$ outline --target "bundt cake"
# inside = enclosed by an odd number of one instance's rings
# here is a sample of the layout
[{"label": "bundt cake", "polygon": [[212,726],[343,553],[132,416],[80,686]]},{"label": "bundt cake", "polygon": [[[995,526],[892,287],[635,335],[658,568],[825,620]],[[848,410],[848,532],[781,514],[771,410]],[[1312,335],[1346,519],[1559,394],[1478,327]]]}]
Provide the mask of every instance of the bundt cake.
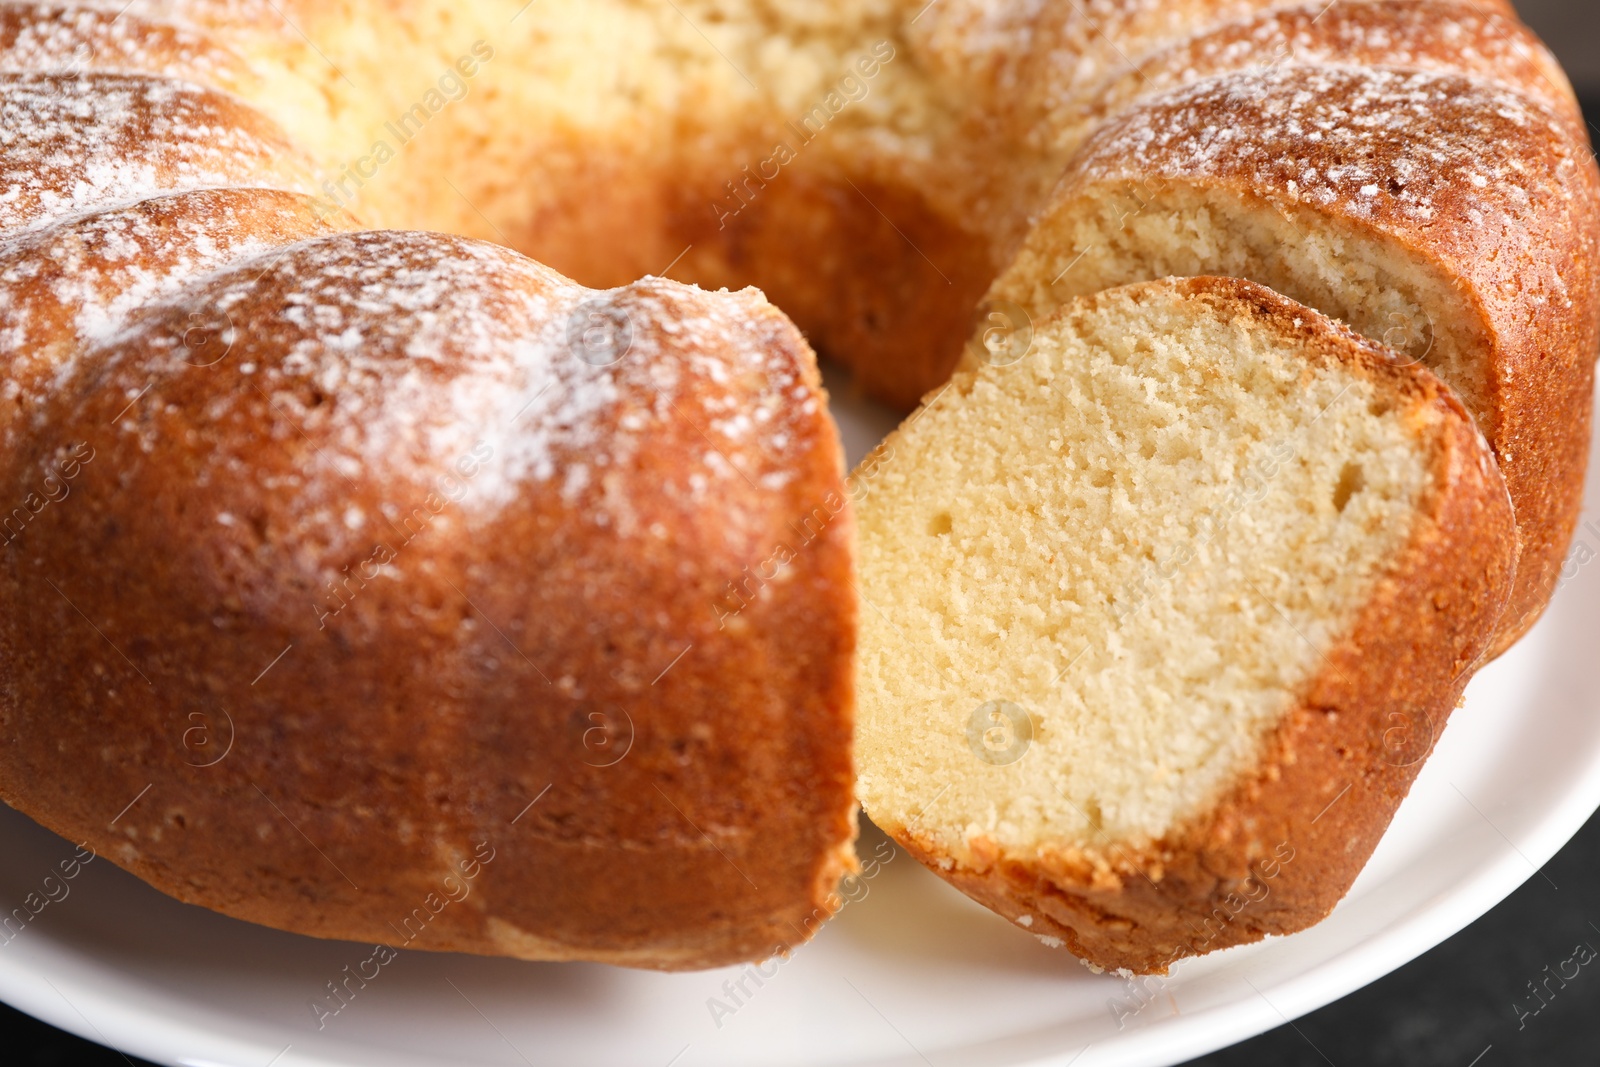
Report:
[{"label": "bundt cake", "polygon": [[[858,742],[864,808],[962,889],[1101,965],[1159,968],[1188,942],[1176,926],[1238,878],[1264,836],[1323,794],[1333,744],[1363,775],[1328,826],[1357,844],[1337,857],[1316,837],[1234,940],[1305,925],[1338,899],[1405,789],[1410,771],[1365,764],[1363,724],[1412,699],[1436,726],[1481,652],[1502,650],[1539,616],[1571,534],[1584,470],[1597,325],[1600,182],[1570,88],[1552,58],[1499,0],[866,0],[540,0],[0,0],[0,334],[5,550],[0,562],[0,798],[181,899],[293,931],[418,947],[679,969],[786,952],[830,915],[853,854]],[[1255,574],[1316,623],[1339,670],[1297,656],[1229,684],[1249,706],[1214,765],[1160,768],[1179,802],[1132,797],[1126,748],[1048,731],[1105,714],[1087,656],[1052,694],[1029,776],[1050,758],[1128,857],[1096,860],[1081,825],[1053,807],[1003,833],[975,814],[983,797],[1020,811],[1038,779],[993,776],[938,801],[910,794],[968,729],[969,699],[996,679],[1007,634],[979,634],[965,593],[987,568],[971,535],[920,514],[938,495],[992,501],[996,538],[1039,471],[1088,501],[1161,464],[1207,472],[1191,498],[1159,500],[1195,522],[1233,460],[1181,444],[1188,409],[1210,412],[1209,441],[1248,453],[1265,427],[1332,449],[1272,492],[1315,491],[1294,518],[1315,571]],[[1096,469],[1092,410],[1033,385],[1132,381],[1137,367],[1184,376],[1159,451]],[[922,472],[885,451],[847,483],[811,344],[878,400],[924,411],[892,447],[939,458]],[[925,613],[914,642],[872,630],[858,680],[854,505],[881,466],[899,489],[873,494],[860,589]],[[976,475],[947,462],[994,442],[986,418],[1036,419],[1053,408],[1079,419],[1013,466]],[[1102,532],[997,576],[1137,567],[1137,547]],[[1309,423],[1305,397],[1253,400],[1300,378],[1367,396],[1368,408]],[[918,690],[955,633],[974,677]],[[1254,607],[1227,631],[1267,649],[1283,632]],[[904,556],[947,568],[897,581],[884,546],[915,535]],[[1190,598],[1186,633],[1235,594],[1213,583]],[[1170,274],[1223,275],[1259,283],[1197,281],[1093,293]],[[1063,539],[1088,521],[1048,512],[1025,522]],[[1163,716],[1198,674],[1146,689]],[[1027,624],[1084,634],[1101,624],[1068,612]],[[985,700],[1018,702],[1036,679],[1021,676]],[[858,681],[874,724],[854,738]],[[1297,759],[1310,776],[1260,784]]]}]

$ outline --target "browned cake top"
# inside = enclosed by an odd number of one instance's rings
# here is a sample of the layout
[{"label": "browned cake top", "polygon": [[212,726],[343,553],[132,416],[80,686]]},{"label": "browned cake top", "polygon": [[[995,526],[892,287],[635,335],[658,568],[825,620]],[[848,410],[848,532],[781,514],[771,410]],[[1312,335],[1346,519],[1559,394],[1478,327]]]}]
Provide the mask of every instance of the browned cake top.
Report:
[{"label": "browned cake top", "polygon": [[1571,88],[1555,59],[1530,31],[1511,15],[1459,0],[1390,0],[1382,3],[1341,3],[1273,9],[1248,19],[1228,23],[1155,54],[1108,83],[1092,109],[1102,116],[1125,105],[1130,98],[1150,96],[1222,72],[1306,65],[1378,66],[1470,74],[1512,88],[1556,113],[1577,115]]},{"label": "browned cake top", "polygon": [[0,74],[0,228],[19,227],[107,202],[140,199],[163,191],[226,185],[264,185],[308,191],[314,187],[296,149],[262,113],[221,92],[159,77],[96,73],[83,75]]},{"label": "browned cake top", "polygon": [[115,9],[97,9],[76,4],[12,2],[0,7],[0,73],[27,73],[48,70],[74,74],[92,70],[155,74],[233,90],[247,90],[255,84],[245,60],[210,36],[187,26],[153,21]]}]

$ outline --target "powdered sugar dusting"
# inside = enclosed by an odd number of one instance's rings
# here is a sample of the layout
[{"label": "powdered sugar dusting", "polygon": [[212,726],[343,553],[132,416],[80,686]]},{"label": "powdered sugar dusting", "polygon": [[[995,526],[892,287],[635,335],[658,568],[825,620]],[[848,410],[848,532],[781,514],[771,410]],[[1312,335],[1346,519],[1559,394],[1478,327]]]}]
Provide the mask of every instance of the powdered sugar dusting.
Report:
[{"label": "powdered sugar dusting", "polygon": [[128,12],[72,6],[0,6],[0,73],[42,73],[75,74],[90,70],[153,74],[232,89],[248,86],[251,80],[243,60],[210,38],[191,29],[148,21]]},{"label": "powdered sugar dusting", "polygon": [[[822,412],[793,346],[774,342],[789,327],[755,293],[711,294],[652,278],[618,290],[593,292],[496,245],[434,234],[369,231],[314,239],[246,260],[141,315],[83,361],[134,362],[123,388],[131,395],[141,380],[194,372],[195,353],[183,351],[182,326],[199,314],[215,332],[215,353],[198,361],[244,378],[238,387],[219,379],[207,402],[207,421],[238,423],[249,437],[276,423],[317,443],[314,466],[297,473],[303,506],[345,529],[342,497],[353,483],[390,486],[396,522],[432,480],[468,454],[483,458],[461,503],[470,509],[499,509],[537,488],[597,523],[633,533],[638,527],[633,484],[611,475],[654,449],[674,457],[650,492],[689,508],[747,491],[780,491],[794,475],[797,420],[812,425]],[[156,434],[154,425],[129,416],[118,424],[128,434]],[[584,335],[611,324],[616,344]],[[148,403],[160,404],[159,380]]]},{"label": "powdered sugar dusting", "polygon": [[206,88],[155,77],[97,73],[79,76],[13,75],[0,76],[0,229],[35,224],[55,216],[121,201],[141,199],[166,191],[228,185],[254,185],[310,191],[311,185],[297,156],[268,119],[238,101]]},{"label": "powdered sugar dusting", "polygon": [[1479,220],[1527,211],[1545,164],[1538,146],[1567,141],[1557,119],[1515,92],[1454,75],[1326,65],[1223,74],[1148,100],[1096,133],[1073,164],[1073,178],[1088,180],[1215,175],[1361,218],[1399,218],[1418,225],[1434,221],[1445,207]]},{"label": "powdered sugar dusting", "polygon": [[71,310],[72,323],[79,337],[91,343],[105,338],[134,310],[176,288],[180,281],[281,243],[283,229],[303,231],[293,236],[306,237],[317,229],[309,202],[266,190],[206,190],[174,196],[168,211],[155,211],[153,202],[76,217],[61,227],[32,232],[0,245],[0,307],[6,314],[0,325],[0,347],[19,347],[33,327],[24,310],[23,294],[32,282],[44,283],[54,303]]},{"label": "powdered sugar dusting", "polygon": [[278,25],[282,25],[284,4],[270,0],[65,0],[73,9],[83,8],[115,16],[133,17],[143,21],[164,23],[198,30],[223,25],[266,25],[269,19]]},{"label": "powdered sugar dusting", "polygon": [[58,224],[0,240],[0,347],[9,367],[0,395],[13,402],[2,410],[38,407],[38,391],[72,372],[74,360],[85,346],[106,339],[142,306],[175,292],[187,279],[224,266],[232,260],[324,231],[327,227],[317,222],[310,201],[295,194],[253,189],[195,191],[75,217]]},{"label": "powdered sugar dusting", "polygon": [[1494,81],[1521,92],[1557,112],[1571,107],[1570,90],[1553,57],[1523,26],[1501,14],[1458,3],[1424,2],[1409,3],[1312,5],[1268,11],[1253,18],[1223,26],[1153,56],[1105,89],[1095,109],[1101,114],[1113,113],[1135,97],[1146,97],[1223,72],[1318,64],[1370,65],[1467,74]]}]

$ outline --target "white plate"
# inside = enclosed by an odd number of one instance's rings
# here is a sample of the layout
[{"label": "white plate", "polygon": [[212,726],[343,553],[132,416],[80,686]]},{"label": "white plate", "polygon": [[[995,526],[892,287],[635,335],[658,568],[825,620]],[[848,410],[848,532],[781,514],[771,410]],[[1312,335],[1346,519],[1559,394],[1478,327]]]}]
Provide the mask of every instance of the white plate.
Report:
[{"label": "white plate", "polygon": [[[1477,678],[1371,863],[1333,916],[1308,932],[1187,962],[1146,998],[1148,1005],[1119,1027],[1108,1002],[1137,1003],[1121,980],[1092,974],[962,897],[902,854],[885,864],[819,937],[757,982],[741,969],[665,976],[592,965],[527,963],[415,952],[400,955],[320,1029],[311,1004],[344,969],[368,958],[371,946],[312,940],[248,925],[172,901],[98,859],[0,951],[0,998],[59,1027],[161,1063],[209,1067],[554,1063],[569,1067],[630,1063],[650,1067],[754,1064],[1151,1065],[1176,1063],[1261,1032],[1340,997],[1426,951],[1500,901],[1558,850],[1600,804],[1600,673],[1592,643],[1600,628],[1600,558],[1575,572],[1534,634]],[[0,904],[8,914],[74,849],[16,813],[0,807]],[[836,401],[853,460],[889,425],[870,405]],[[1579,538],[1600,555],[1600,514]],[[889,844],[869,829],[862,852]],[[729,993],[742,976],[747,994]]]}]

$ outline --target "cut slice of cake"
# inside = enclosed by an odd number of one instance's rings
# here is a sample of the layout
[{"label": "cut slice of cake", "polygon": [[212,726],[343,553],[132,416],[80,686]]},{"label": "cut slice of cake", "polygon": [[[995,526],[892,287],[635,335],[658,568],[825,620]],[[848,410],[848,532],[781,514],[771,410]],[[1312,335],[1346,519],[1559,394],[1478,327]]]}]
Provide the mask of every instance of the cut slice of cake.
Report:
[{"label": "cut slice of cake", "polygon": [[1600,174],[1590,153],[1572,151],[1570,116],[1551,112],[1509,87],[1462,75],[1383,68],[1288,65],[1227,73],[1142,99],[1100,127],[1071,160],[1017,255],[996,281],[988,299],[995,308],[1019,307],[1037,319],[1074,297],[1171,274],[1245,277],[1317,309],[1435,371],[1460,397],[1491,444],[1515,506],[1520,541],[1516,582],[1493,649],[1498,655],[1535,623],[1555,590],[1581,508],[1600,331],[1600,214],[1596,210]]},{"label": "cut slice of cake", "polygon": [[953,884],[1052,945],[1062,943],[1095,967],[1160,973],[1178,958],[1309,926],[1333,908],[1368,857],[1493,636],[1514,578],[1515,531],[1507,491],[1487,445],[1457,398],[1433,375],[1304,307],[1248,281],[1205,278],[1145,282],[1077,300],[1035,326],[1030,350],[1014,364],[966,367],[861,466],[860,531],[859,798],[872,819]]}]

